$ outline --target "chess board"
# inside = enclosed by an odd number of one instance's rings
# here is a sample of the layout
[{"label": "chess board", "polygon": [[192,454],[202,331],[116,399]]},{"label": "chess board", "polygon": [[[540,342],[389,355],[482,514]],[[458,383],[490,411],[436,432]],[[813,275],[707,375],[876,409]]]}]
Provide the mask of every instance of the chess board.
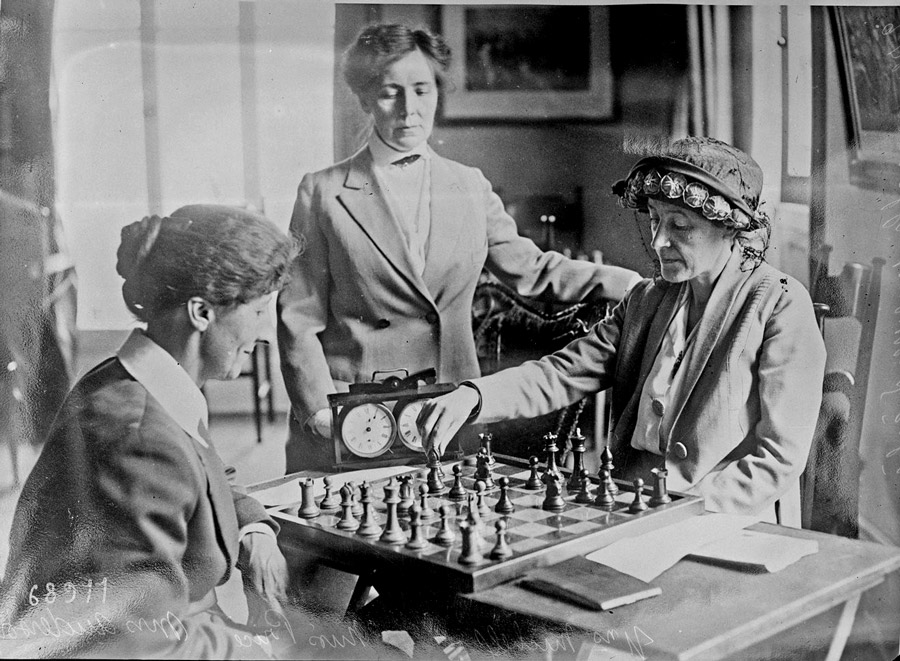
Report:
[{"label": "chess board", "polygon": [[[557,514],[543,510],[544,490],[528,490],[524,486],[530,472],[526,465],[505,457],[493,469],[494,487],[485,491],[485,502],[491,513],[481,516],[480,549],[484,557],[482,565],[470,566],[459,563],[463,541],[458,524],[468,517],[468,501],[452,502],[446,495],[454,480],[450,465],[444,465],[446,492],[442,495],[428,495],[428,503],[436,512],[441,505],[449,506],[451,528],[457,536],[451,547],[441,546],[434,541],[442,523],[439,516],[421,524],[428,546],[419,550],[409,550],[402,544],[391,544],[337,529],[341,510],[324,511],[312,520],[297,516],[300,490],[298,485],[298,504],[277,509],[270,514],[281,524],[280,543],[306,552],[313,551],[330,560],[360,573],[377,569],[381,573],[402,575],[404,581],[422,579],[461,593],[476,592],[519,576],[533,568],[550,565],[598,549],[624,537],[637,535],[703,512],[702,498],[669,491],[673,502],[632,514],[628,509],[634,498],[632,485],[616,480],[619,490],[613,511],[607,511],[592,504],[574,503],[575,493],[563,490],[565,509]],[[507,524],[507,540],[513,555],[503,560],[493,560],[488,556],[496,541],[495,522],[503,517]],[[378,523],[383,527],[387,516],[383,488],[387,481],[371,484],[369,494]],[[508,494],[515,508],[513,514],[501,515],[493,511],[499,497],[498,479],[507,476],[510,484]],[[474,467],[462,463],[462,483],[468,492],[474,492]],[[409,537],[409,516],[400,516],[400,525]],[[420,474],[420,469],[411,469],[410,473]]]}]

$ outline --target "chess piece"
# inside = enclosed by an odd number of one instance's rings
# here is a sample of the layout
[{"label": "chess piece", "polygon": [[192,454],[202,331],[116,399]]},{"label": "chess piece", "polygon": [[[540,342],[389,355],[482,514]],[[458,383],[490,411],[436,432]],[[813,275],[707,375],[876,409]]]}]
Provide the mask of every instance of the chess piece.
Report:
[{"label": "chess piece", "polygon": [[336,525],[338,529],[346,531],[355,531],[359,526],[359,522],[354,518],[353,511],[353,489],[349,484],[345,484],[340,488],[341,502],[340,506],[342,510],[341,518]]},{"label": "chess piece", "polygon": [[459,524],[460,531],[462,535],[462,550],[458,562],[462,564],[472,566],[482,564],[484,560],[479,548],[480,544],[480,536],[476,527],[465,521],[464,521]]},{"label": "chess piece", "polygon": [[542,510],[558,513],[562,512],[565,508],[565,503],[560,494],[560,488],[561,476],[557,473],[546,472],[542,478],[546,487],[546,493],[542,506]]},{"label": "chess piece", "polygon": [[381,534],[382,530],[376,519],[376,515],[372,506],[369,494],[369,484],[365,480],[359,487],[360,495],[360,501],[362,508],[362,512],[359,526],[356,531],[357,535],[364,537],[372,538],[377,537]]},{"label": "chess piece", "polygon": [[612,475],[614,467],[612,454],[608,444],[601,453],[601,466],[608,470],[608,475],[607,486],[610,493],[613,497],[619,493],[619,487],[612,478]]},{"label": "chess piece", "polygon": [[301,505],[298,511],[298,517],[306,519],[310,519],[318,517],[320,513],[320,509],[316,504],[314,496],[314,480],[308,477],[305,481],[301,481],[301,488],[302,496]]},{"label": "chess piece", "polygon": [[489,462],[489,457],[482,448],[476,455],[476,464],[475,479],[484,483],[486,489],[492,489],[494,486],[494,482],[492,474],[492,468]]},{"label": "chess piece", "polygon": [[584,470],[583,457],[585,450],[585,438],[582,434],[580,428],[576,428],[575,432],[571,437],[573,460],[573,466],[571,474],[567,484],[567,489],[570,493],[581,489],[582,482],[581,475],[583,468]]},{"label": "chess piece", "polygon": [[406,516],[410,507],[415,501],[413,490],[414,475],[403,475],[398,478],[400,482],[399,501],[397,507],[397,512],[399,516]]},{"label": "chess piece", "polygon": [[530,474],[525,483],[523,488],[530,490],[540,490],[543,486],[538,470],[539,459],[535,456],[531,456],[529,460]]},{"label": "chess piece", "polygon": [[499,519],[495,524],[497,540],[495,545],[488,556],[495,560],[502,560],[511,556],[512,551],[506,539],[507,533],[507,522],[503,519]]},{"label": "chess piece", "polygon": [[440,494],[444,492],[446,488],[443,482],[443,474],[440,459],[436,451],[432,450],[428,453],[428,461],[426,465],[428,468],[427,485],[429,493],[436,494]]},{"label": "chess piece", "polygon": [[337,510],[340,506],[340,499],[333,491],[333,478],[329,475],[324,476],[325,496],[319,505],[322,511]]},{"label": "chess piece", "polygon": [[490,509],[485,502],[485,494],[486,488],[485,483],[479,480],[475,482],[476,502],[476,510],[481,518],[485,518],[490,515],[491,510]]},{"label": "chess piece", "polygon": [[466,493],[465,489],[462,485],[462,481],[461,473],[462,469],[459,464],[455,464],[452,469],[454,477],[454,483],[450,490],[448,497],[451,501],[462,501],[466,499]]},{"label": "chess piece", "polygon": [[644,483],[641,478],[636,478],[633,483],[635,496],[633,501],[629,506],[628,511],[633,514],[639,513],[648,509],[648,505],[643,498],[643,491]]},{"label": "chess piece", "polygon": [[418,486],[420,500],[419,515],[421,521],[428,521],[436,517],[436,513],[430,506],[428,503],[429,487],[423,483]]},{"label": "chess piece", "polygon": [[549,473],[558,475],[561,475],[557,463],[557,458],[558,448],[556,444],[557,436],[554,432],[549,432],[544,436],[545,442],[545,449],[547,453],[547,466],[545,472],[545,474]]},{"label": "chess piece", "polygon": [[590,492],[590,481],[588,475],[587,470],[582,467],[579,473],[579,483],[578,492],[575,498],[575,502],[581,504],[588,504],[592,503],[594,499]]},{"label": "chess piece", "polygon": [[452,545],[456,536],[450,525],[449,510],[446,505],[441,505],[439,508],[439,512],[441,520],[441,527],[435,538],[435,542],[440,545],[448,547]]},{"label": "chess piece", "polygon": [[509,487],[509,480],[505,475],[499,479],[500,494],[499,499],[495,507],[494,511],[499,514],[503,515],[507,515],[511,514],[515,511],[515,507],[509,497],[508,491]]},{"label": "chess piece", "polygon": [[379,539],[383,542],[391,544],[403,544],[406,540],[405,536],[399,524],[397,509],[399,498],[397,494],[398,489],[392,477],[384,488],[385,497],[384,502],[387,508],[387,515],[385,527]]},{"label": "chess piece", "polygon": [[650,507],[657,507],[671,502],[672,498],[668,494],[666,481],[667,475],[667,470],[663,468],[655,468],[650,471],[654,474],[655,479],[653,496],[649,500]]},{"label": "chess piece", "polygon": [[357,519],[362,516],[363,510],[361,502],[359,500],[359,491],[357,485],[352,481],[347,481],[346,484],[351,488],[351,503],[353,516]]},{"label": "chess piece", "polygon": [[467,521],[473,526],[480,529],[482,522],[481,517],[475,503],[475,493],[468,493],[468,510]]},{"label": "chess piece", "polygon": [[489,432],[484,433],[480,433],[479,437],[481,448],[484,452],[487,458],[487,462],[489,467],[493,468],[496,462],[491,449],[491,444],[493,440],[493,435]]},{"label": "chess piece", "polygon": [[[412,550],[420,550],[426,547],[428,543],[423,534],[421,523],[420,510],[415,501],[409,509],[410,523],[410,539],[405,545],[406,548]],[[424,487],[426,485],[419,485]]]},{"label": "chess piece", "polygon": [[608,469],[602,466],[599,470],[599,481],[597,493],[594,502],[595,505],[607,511],[612,511],[615,506],[615,499],[609,490],[609,476]]}]

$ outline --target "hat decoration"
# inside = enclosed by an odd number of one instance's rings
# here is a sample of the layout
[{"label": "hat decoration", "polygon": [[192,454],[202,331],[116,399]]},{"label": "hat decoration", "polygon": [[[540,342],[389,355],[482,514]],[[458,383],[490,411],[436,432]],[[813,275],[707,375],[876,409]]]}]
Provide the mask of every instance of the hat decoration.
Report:
[{"label": "hat decoration", "polygon": [[646,198],[651,197],[658,199],[679,202],[697,211],[709,220],[742,231],[748,232],[769,226],[769,219],[765,212],[752,208],[724,182],[698,166],[683,160],[666,156],[651,156],[640,160],[632,169],[628,176],[613,186],[613,193],[619,196],[619,203],[622,207],[646,210]]}]

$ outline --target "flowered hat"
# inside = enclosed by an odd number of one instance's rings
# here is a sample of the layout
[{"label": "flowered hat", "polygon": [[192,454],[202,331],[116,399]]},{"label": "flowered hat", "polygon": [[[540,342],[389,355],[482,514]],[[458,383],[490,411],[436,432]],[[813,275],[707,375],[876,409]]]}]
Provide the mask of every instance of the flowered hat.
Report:
[{"label": "flowered hat", "polygon": [[644,157],[634,165],[626,178],[613,185],[613,193],[619,196],[620,206],[647,211],[647,197],[684,205],[712,221],[746,232],[769,228],[769,217],[759,209],[763,174],[758,164],[744,152],[716,139],[703,137],[689,137],[674,142],[663,152]]}]

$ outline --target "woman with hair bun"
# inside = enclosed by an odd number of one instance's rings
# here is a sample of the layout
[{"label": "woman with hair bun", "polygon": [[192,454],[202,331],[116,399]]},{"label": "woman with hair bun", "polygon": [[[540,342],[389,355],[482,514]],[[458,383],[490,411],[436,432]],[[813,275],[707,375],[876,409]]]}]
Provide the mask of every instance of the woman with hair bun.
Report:
[{"label": "woman with hair bun", "polygon": [[240,645],[251,638],[218,609],[214,588],[226,581],[236,565],[242,569],[253,623],[276,627],[285,620],[279,604],[286,580],[285,561],[276,544],[277,527],[259,503],[230,484],[208,431],[208,410],[201,388],[210,379],[234,379],[269,321],[271,295],[285,283],[297,245],[263,217],[241,209],[207,204],[181,207],[168,218],[149,217],[123,228],[116,271],[124,278],[123,295],[128,308],[146,327],[132,332],[117,353],[85,375],[72,389],[58,414],[41,455],[22,492],[12,526],[9,561],[0,590],[0,656],[156,656],[219,658],[264,654],[258,646]]},{"label": "woman with hair bun", "polygon": [[570,302],[598,299],[619,300],[639,276],[628,269],[568,259],[558,252],[540,250],[532,241],[518,234],[516,224],[480,170],[439,156],[429,146],[439,95],[450,64],[451,51],[440,36],[400,24],[378,24],[365,27],[344,55],[342,76],[371,120],[372,130],[365,145],[348,159],[301,179],[290,230],[308,241],[310,255],[298,264],[299,274],[279,297],[279,343],[286,386],[292,405],[287,456],[287,471],[332,467],[334,460],[328,394],[347,390],[348,384],[371,380],[374,371],[405,368],[411,373],[434,367],[441,382],[454,382],[480,375],[471,321],[474,292],[483,267],[523,296]]}]

